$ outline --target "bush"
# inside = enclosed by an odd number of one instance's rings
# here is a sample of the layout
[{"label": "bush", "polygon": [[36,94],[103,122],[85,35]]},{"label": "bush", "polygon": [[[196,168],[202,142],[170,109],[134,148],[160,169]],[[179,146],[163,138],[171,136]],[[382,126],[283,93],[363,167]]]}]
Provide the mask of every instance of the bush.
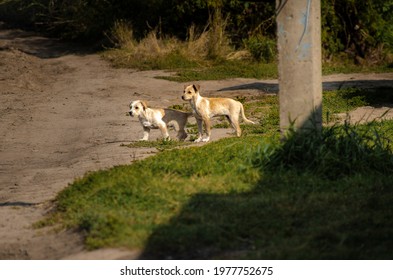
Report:
[{"label": "bush", "polygon": [[263,62],[268,63],[272,62],[275,60],[277,51],[276,42],[275,40],[267,38],[267,37],[261,35],[257,35],[244,40],[244,44],[246,48],[251,54],[254,59],[259,62]]},{"label": "bush", "polygon": [[322,3],[322,40],[326,58],[344,51],[358,62],[368,62],[377,63],[384,62],[388,53],[393,51],[393,0],[348,0],[342,1],[324,0]]}]

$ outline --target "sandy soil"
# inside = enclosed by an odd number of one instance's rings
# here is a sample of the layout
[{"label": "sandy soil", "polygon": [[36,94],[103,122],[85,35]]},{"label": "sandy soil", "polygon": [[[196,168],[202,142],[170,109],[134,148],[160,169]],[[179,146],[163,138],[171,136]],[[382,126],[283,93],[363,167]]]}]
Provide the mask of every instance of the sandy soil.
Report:
[{"label": "sandy soil", "polygon": [[[126,115],[130,99],[146,99],[154,106],[166,106],[184,103],[180,98],[183,84],[153,78],[171,74],[163,71],[138,71],[112,68],[96,54],[84,48],[41,37],[24,31],[0,29],[0,236],[0,259],[121,259],[137,257],[138,252],[113,249],[106,249],[90,252],[84,250],[82,236],[76,232],[68,231],[55,232],[51,229],[34,229],[33,224],[41,219],[50,210],[56,195],[77,177],[83,176],[86,172],[128,163],[154,154],[155,149],[144,148],[132,149],[121,146],[141,138],[142,130],[138,121]],[[277,92],[277,80],[266,81],[247,79],[228,79],[230,80],[200,82],[204,95],[255,95],[267,92]],[[392,86],[393,74],[365,75],[337,75],[325,77],[324,88],[334,88],[354,85],[367,87],[388,85]],[[351,119],[379,116],[388,108],[359,108]],[[214,129],[212,140],[227,136],[228,130]],[[154,131],[151,135],[153,139],[160,137],[159,131]]]}]

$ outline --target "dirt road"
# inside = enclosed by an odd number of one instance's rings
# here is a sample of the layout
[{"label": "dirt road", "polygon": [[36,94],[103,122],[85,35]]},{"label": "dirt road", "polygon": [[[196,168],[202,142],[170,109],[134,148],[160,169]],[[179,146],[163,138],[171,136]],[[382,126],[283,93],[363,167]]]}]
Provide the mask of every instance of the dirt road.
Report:
[{"label": "dirt road", "polygon": [[[82,237],[78,233],[70,231],[55,232],[50,229],[34,229],[33,224],[43,218],[50,208],[57,193],[78,177],[83,176],[86,172],[130,163],[134,160],[143,158],[152,154],[155,150],[146,148],[132,149],[121,146],[141,138],[142,130],[138,121],[127,116],[129,100],[144,99],[156,106],[166,106],[183,103],[180,98],[183,84],[153,78],[170,74],[162,71],[139,72],[134,70],[113,69],[97,55],[85,49],[18,30],[0,30],[0,219],[0,259],[105,259],[134,258],[138,252],[111,249],[88,252],[84,250]],[[266,90],[277,91],[277,81],[265,81],[246,79],[229,79],[231,80],[199,82],[207,95],[212,92],[244,94],[258,94]],[[393,77],[392,73],[369,76],[337,76],[325,77],[332,87],[344,80],[377,80],[382,83],[392,83]],[[213,133],[213,140],[222,137],[227,131]],[[152,139],[160,137],[158,131],[153,131]]]}]

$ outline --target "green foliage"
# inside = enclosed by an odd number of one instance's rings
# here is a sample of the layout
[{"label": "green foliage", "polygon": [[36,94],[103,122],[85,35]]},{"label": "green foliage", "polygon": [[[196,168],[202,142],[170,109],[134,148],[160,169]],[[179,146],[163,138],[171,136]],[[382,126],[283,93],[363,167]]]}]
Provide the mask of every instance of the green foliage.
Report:
[{"label": "green foliage", "polygon": [[[158,37],[173,36],[182,40],[187,40],[189,27],[194,26],[198,34],[210,30],[211,41],[209,57],[214,58],[220,53],[219,45],[226,40],[236,49],[246,45],[257,60],[272,60],[274,46],[273,41],[260,38],[275,38],[276,31],[275,22],[275,1],[207,0],[148,0],[144,1],[134,0],[123,0],[119,1],[109,0],[60,0],[56,1],[42,0],[29,1],[25,0],[5,0],[0,3],[0,16],[5,20],[31,27],[32,26],[60,37],[84,39],[105,39],[104,35],[114,26],[115,22],[123,21],[131,24],[133,28],[133,35],[136,40],[140,40],[155,29]],[[342,1],[328,0],[323,0],[321,17],[322,27],[322,41],[324,57],[329,62],[343,54],[359,64],[367,64],[372,65],[376,63],[387,64],[392,63],[393,41],[393,0],[346,0]]]},{"label": "green foliage", "polygon": [[249,51],[254,59],[259,62],[261,61],[266,63],[270,63],[274,61],[276,57],[276,52],[277,54],[276,48],[277,48],[275,40],[270,39],[266,37],[259,35],[255,35],[257,36],[254,36],[244,40],[244,43],[246,47]]},{"label": "green foliage", "polygon": [[350,0],[342,1],[326,0],[322,2],[322,38],[323,46],[327,56],[344,51],[351,54],[352,57],[357,59],[357,63],[362,61],[358,59],[367,59],[371,62],[380,62],[386,58],[386,52],[393,52],[393,0]]}]

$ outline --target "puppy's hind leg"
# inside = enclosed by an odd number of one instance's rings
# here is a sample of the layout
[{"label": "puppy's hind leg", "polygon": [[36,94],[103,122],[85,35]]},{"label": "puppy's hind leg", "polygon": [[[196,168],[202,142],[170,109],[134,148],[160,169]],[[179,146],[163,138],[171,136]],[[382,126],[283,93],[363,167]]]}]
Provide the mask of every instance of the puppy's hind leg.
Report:
[{"label": "puppy's hind leg", "polygon": [[183,141],[187,138],[188,134],[183,130],[182,131],[178,131],[177,136],[177,137],[179,141]]},{"label": "puppy's hind leg", "polygon": [[158,126],[162,134],[162,137],[166,140],[170,140],[170,138],[167,127],[164,121],[163,121],[159,123]]},{"label": "puppy's hind leg", "polygon": [[210,119],[208,117],[204,117],[206,118],[203,118],[203,122],[205,125],[206,132],[207,136],[203,139],[201,140],[204,142],[208,142],[210,140],[211,132],[211,126]]},{"label": "puppy's hind leg", "polygon": [[198,127],[198,138],[193,142],[198,142],[202,141],[203,131],[203,123],[202,119],[198,118],[196,118],[196,120]]},{"label": "puppy's hind leg", "polygon": [[187,138],[187,134],[185,130],[185,128],[187,123],[187,119],[183,120],[182,120],[178,122],[177,132],[177,136],[178,140],[183,141]]},{"label": "puppy's hind leg", "polygon": [[236,115],[228,116],[228,118],[231,124],[235,131],[237,136],[240,137],[242,133],[239,123],[239,116],[237,113]]},{"label": "puppy's hind leg", "polygon": [[188,135],[185,130],[184,127],[180,127],[182,128],[179,128],[177,135],[177,137],[180,141],[184,141],[187,137]]}]

